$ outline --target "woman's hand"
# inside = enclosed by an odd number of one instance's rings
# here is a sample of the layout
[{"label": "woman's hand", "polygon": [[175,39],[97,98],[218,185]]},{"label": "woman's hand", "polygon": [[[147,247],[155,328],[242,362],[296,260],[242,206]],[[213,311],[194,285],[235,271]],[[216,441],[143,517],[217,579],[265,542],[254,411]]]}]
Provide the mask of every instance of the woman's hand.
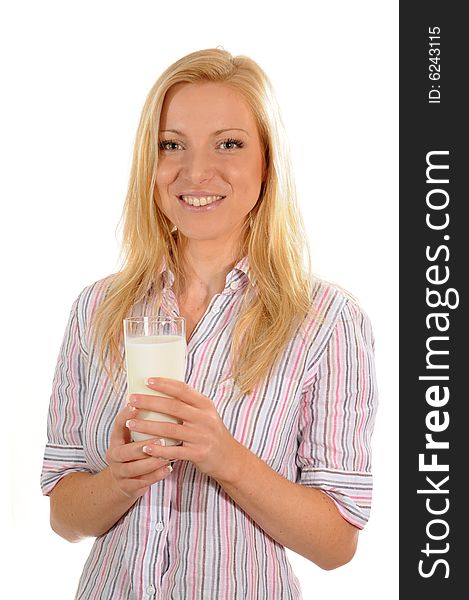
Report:
[{"label": "woman's hand", "polygon": [[[116,417],[110,439],[110,444],[106,454],[106,459],[114,482],[118,490],[130,498],[135,500],[142,496],[151,485],[165,478],[172,471],[167,469],[168,460],[156,457],[151,457],[141,449],[151,441],[154,445],[154,449],[158,448],[158,440],[149,440],[137,442],[131,442],[129,432],[125,425],[126,421],[137,412],[133,407],[127,406]],[[156,451],[155,455],[160,456]]]},{"label": "woman's hand", "polygon": [[129,429],[157,437],[165,437],[181,440],[183,444],[163,447],[156,445],[149,440],[143,444],[145,452],[152,456],[160,456],[167,459],[186,460],[190,461],[202,472],[216,479],[225,479],[231,471],[237,467],[242,455],[242,445],[236,440],[225,426],[211,399],[203,395],[186,383],[167,378],[151,378],[146,382],[149,388],[167,394],[170,398],[139,394],[129,395],[129,404],[139,409],[163,413],[181,420],[182,424],[144,420],[133,418],[126,421]]}]

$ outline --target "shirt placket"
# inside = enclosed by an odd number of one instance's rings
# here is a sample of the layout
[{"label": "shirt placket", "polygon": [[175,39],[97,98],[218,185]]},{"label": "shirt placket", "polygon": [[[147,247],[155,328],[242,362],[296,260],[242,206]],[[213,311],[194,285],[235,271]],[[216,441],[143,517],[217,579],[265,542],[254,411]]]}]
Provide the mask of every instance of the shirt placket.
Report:
[{"label": "shirt placket", "polygon": [[138,600],[159,600],[165,598],[165,592],[162,588],[162,583],[164,555],[164,549],[168,542],[168,537],[170,517],[170,500],[173,492],[174,482],[174,475],[171,475],[164,480],[152,485],[149,492],[150,513],[150,517],[147,523],[147,532],[148,536],[146,554],[147,559],[144,563],[144,567],[142,575],[143,586]]}]

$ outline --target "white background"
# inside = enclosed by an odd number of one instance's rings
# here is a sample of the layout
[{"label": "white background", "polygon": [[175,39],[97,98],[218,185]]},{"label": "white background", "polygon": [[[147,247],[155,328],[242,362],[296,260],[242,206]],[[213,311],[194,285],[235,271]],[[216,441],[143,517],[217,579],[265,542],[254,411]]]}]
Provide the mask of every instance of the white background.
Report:
[{"label": "white background", "polygon": [[160,72],[181,56],[196,50],[221,45],[234,54],[246,54],[258,62],[274,82],[289,137],[300,200],[310,236],[315,272],[351,290],[372,319],[376,341],[376,356],[380,393],[380,408],[373,441],[375,484],[371,520],[360,536],[358,552],[351,563],[333,572],[323,572],[312,563],[288,550],[294,571],[300,579],[305,600],[324,596],[354,600],[395,600],[398,596],[398,469],[397,322],[398,318],[397,81],[397,1],[273,2],[237,0],[230,3],[209,0],[168,2],[54,1],[3,3],[0,16],[0,49],[2,58],[1,161],[2,350],[3,412],[2,462],[10,465],[3,478],[2,515],[6,515],[9,561],[2,585],[3,597],[65,599],[72,598],[92,540],[71,545],[50,531],[48,520],[49,500],[41,496],[39,478],[46,435],[46,419],[54,367],[71,304],[84,286],[115,271],[118,264],[118,224],[126,191],[135,132],[145,97]]}]

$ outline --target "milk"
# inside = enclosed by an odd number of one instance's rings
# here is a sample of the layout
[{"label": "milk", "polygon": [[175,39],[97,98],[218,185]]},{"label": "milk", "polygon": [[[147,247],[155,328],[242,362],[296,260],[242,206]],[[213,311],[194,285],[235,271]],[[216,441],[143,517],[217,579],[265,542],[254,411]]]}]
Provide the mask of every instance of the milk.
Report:
[{"label": "milk", "polygon": [[[166,397],[171,397],[161,392],[153,390],[146,386],[145,380],[150,377],[165,377],[184,381],[185,373],[186,338],[174,335],[149,335],[136,337],[126,337],[125,343],[128,389],[129,394],[135,393]],[[139,410],[138,418],[165,422],[180,423],[177,419],[168,415],[151,411]],[[131,432],[132,441],[141,441],[157,437],[137,432]],[[181,440],[175,440],[171,438],[164,438],[167,445],[179,444]]]}]

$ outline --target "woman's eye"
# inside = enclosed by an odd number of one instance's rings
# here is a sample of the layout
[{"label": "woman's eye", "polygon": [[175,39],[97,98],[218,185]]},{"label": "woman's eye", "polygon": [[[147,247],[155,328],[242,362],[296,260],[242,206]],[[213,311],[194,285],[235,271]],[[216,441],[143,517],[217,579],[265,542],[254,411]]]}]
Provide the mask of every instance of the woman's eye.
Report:
[{"label": "woman's eye", "polygon": [[[233,139],[227,139],[222,142],[221,145],[222,147],[224,144],[225,148],[223,149],[227,149],[230,150],[235,148],[236,147],[240,148],[244,145],[242,141],[241,140]],[[228,146],[230,147],[225,147]]]},{"label": "woman's eye", "polygon": [[163,150],[173,151],[177,149],[178,143],[172,140],[163,140],[159,143],[159,147],[162,151]]}]

